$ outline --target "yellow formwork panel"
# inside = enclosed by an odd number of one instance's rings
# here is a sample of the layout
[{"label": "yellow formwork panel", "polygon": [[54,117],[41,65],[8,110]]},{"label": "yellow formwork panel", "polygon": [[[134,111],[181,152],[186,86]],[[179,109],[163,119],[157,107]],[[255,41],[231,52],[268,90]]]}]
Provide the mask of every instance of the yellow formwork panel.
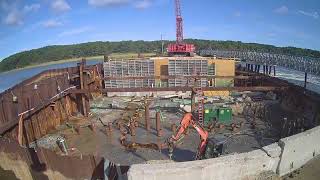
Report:
[{"label": "yellow formwork panel", "polygon": [[215,64],[215,75],[218,76],[235,76],[235,61],[233,60],[216,59],[215,59],[210,59],[209,61],[208,59],[208,64]]},{"label": "yellow formwork panel", "polygon": [[[168,69],[169,59],[167,58],[154,58],[155,65],[154,68],[155,72],[155,76],[168,75]],[[163,85],[164,86],[168,86],[164,84],[166,84],[166,83],[158,79],[156,79],[155,82],[156,87],[160,87],[160,83],[162,88]]]},{"label": "yellow formwork panel", "polygon": [[160,59],[155,58],[155,76],[159,76],[162,75],[161,72],[161,67],[163,66],[167,66],[169,64],[169,60],[166,58],[158,58]]},{"label": "yellow formwork panel", "polygon": [[210,97],[213,96],[225,96],[225,97],[230,95],[230,91],[204,91],[204,96]]}]

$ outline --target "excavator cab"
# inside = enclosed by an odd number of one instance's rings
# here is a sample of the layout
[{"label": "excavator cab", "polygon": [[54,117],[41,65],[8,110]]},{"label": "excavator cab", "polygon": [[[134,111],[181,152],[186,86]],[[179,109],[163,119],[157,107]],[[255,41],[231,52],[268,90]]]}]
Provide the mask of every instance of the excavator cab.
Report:
[{"label": "excavator cab", "polygon": [[200,158],[202,159],[206,159],[215,158],[221,156],[224,152],[224,146],[223,141],[217,140],[219,139],[211,138],[213,139],[208,139],[207,145],[206,146],[205,151],[202,157]]}]

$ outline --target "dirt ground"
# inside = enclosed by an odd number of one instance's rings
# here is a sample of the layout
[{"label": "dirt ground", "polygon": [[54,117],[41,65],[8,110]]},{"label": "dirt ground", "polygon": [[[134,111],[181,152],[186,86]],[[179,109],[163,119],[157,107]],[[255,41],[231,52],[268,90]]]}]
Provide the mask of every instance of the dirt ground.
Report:
[{"label": "dirt ground", "polygon": [[[140,115],[138,119],[139,125],[136,129],[136,136],[126,135],[127,142],[134,142],[144,144],[155,144],[159,145],[164,143],[167,139],[173,135],[172,124],[179,126],[183,113],[178,109],[179,104],[174,103],[170,100],[157,100],[157,103],[161,108],[162,117],[161,122],[162,136],[158,138],[155,126],[155,117],[156,115],[155,104],[150,105],[150,111],[151,131],[147,132],[145,128],[145,121],[143,105],[139,101],[130,105],[131,110],[123,110],[131,103],[130,98],[121,98],[119,97],[111,98],[104,97],[93,101],[92,114],[90,120],[80,119],[69,121],[69,125],[76,126],[81,124],[80,133],[76,133],[73,129],[65,127],[61,127],[57,133],[65,137],[69,148],[76,149],[75,155],[84,154],[92,154],[104,157],[117,164],[126,165],[130,165],[140,163],[144,163],[154,160],[169,160],[168,149],[157,150],[144,148],[132,149],[128,149],[121,145],[119,139],[121,135],[116,123],[120,119],[126,122],[134,115],[135,109],[139,109]],[[217,127],[209,133],[209,140],[215,139],[224,143],[224,154],[229,154],[246,152],[254,150],[270,144],[279,140],[281,133],[268,121],[256,118],[254,128],[252,124],[253,119],[247,116],[239,115],[233,117],[233,123],[238,126],[233,132],[231,126],[226,126],[222,128]],[[200,140],[199,135],[193,128],[189,128],[189,132],[185,138],[176,147],[173,154],[173,160],[177,162],[190,161],[194,160]],[[106,128],[107,123],[112,123],[112,135],[106,133]],[[85,125],[93,121],[95,128],[94,131]],[[242,122],[242,127],[238,125]],[[110,107],[112,103],[114,107]]]},{"label": "dirt ground", "polygon": [[317,156],[317,157],[310,161],[305,165],[301,168],[286,176],[281,179],[286,180],[319,180],[320,178],[320,156]]},{"label": "dirt ground", "polygon": [[18,179],[13,172],[14,171],[7,171],[3,169],[0,167],[0,180],[18,180]]}]

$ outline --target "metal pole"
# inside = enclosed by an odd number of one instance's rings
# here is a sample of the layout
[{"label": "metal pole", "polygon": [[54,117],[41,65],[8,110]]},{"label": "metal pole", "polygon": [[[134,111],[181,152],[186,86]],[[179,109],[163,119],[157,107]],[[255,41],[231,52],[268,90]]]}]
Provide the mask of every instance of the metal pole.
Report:
[{"label": "metal pole", "polygon": [[268,74],[268,65],[264,66],[266,67],[266,71],[265,74]]},{"label": "metal pole", "polygon": [[163,56],[164,53],[164,48],[163,35],[161,33],[161,37],[162,49],[161,50]]},{"label": "metal pole", "polygon": [[271,75],[272,67],[271,65],[269,68],[269,75]]},{"label": "metal pole", "polygon": [[305,78],[304,85],[304,89],[308,88],[307,87],[307,72],[305,72]]},{"label": "metal pole", "polygon": [[[83,74],[84,68],[86,61],[85,63],[85,59],[82,59],[82,60],[79,67],[80,79],[80,89],[84,89],[84,79]],[[82,98],[83,114],[86,118],[88,116],[88,112],[86,106],[86,100],[85,98],[86,94],[83,94],[81,98]]]},{"label": "metal pole", "polygon": [[161,137],[161,132],[160,117],[160,112],[156,112],[156,124],[157,136],[160,137]]},{"label": "metal pole", "polygon": [[150,131],[150,115],[149,108],[149,104],[146,99],[145,108],[145,127],[147,131]]}]

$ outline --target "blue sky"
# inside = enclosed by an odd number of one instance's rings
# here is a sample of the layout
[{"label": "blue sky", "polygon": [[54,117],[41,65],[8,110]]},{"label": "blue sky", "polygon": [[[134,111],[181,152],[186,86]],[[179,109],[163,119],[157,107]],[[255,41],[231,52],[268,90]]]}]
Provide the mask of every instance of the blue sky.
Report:
[{"label": "blue sky", "polygon": [[[148,40],[160,39],[162,33],[166,39],[175,40],[174,0],[168,0],[0,0],[0,59],[21,51],[57,44],[69,44],[93,41]],[[193,38],[217,40],[230,40],[261,43],[279,46],[293,46],[320,50],[320,0],[219,0],[181,0],[184,20],[185,38]]]}]

